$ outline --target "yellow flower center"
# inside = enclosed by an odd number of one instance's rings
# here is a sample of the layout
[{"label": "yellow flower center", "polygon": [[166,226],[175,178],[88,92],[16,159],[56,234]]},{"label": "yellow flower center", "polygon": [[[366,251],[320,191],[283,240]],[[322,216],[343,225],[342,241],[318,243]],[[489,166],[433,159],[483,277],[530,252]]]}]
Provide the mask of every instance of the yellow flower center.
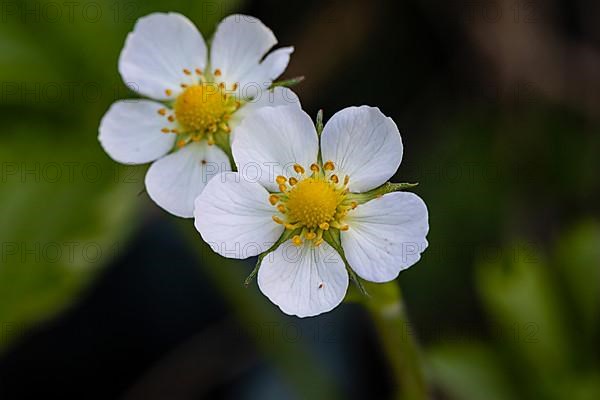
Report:
[{"label": "yellow flower center", "polygon": [[306,174],[303,167],[296,164],[293,168],[300,178],[279,176],[276,179],[280,192],[271,194],[269,198],[270,203],[283,215],[284,219],[279,216],[272,216],[275,222],[284,225],[286,229],[299,232],[292,239],[293,244],[300,246],[304,240],[313,241],[313,245],[318,246],[324,241],[323,233],[331,228],[342,230],[347,230],[349,226],[342,222],[349,210],[354,209],[357,203],[348,199],[348,175],[341,183],[334,171],[334,163],[328,160],[322,167],[316,164],[310,166],[311,175]]},{"label": "yellow flower center", "polygon": [[216,132],[220,124],[225,124],[232,110],[232,98],[227,95],[221,88],[214,84],[201,84],[188,87],[177,97],[174,108],[177,121],[188,131],[211,132]]},{"label": "yellow flower center", "polygon": [[[189,84],[180,84],[183,89],[174,102],[172,109],[164,108],[159,109],[158,113],[167,119],[171,126],[160,129],[164,134],[175,133],[178,137],[177,146],[182,147],[192,141],[198,141],[206,139],[209,145],[215,144],[215,135],[222,135],[230,133],[229,121],[234,113],[242,106],[242,102],[233,95],[239,86],[236,82],[228,89],[224,83],[216,83],[212,81],[215,76],[220,76],[221,72],[217,69],[211,74],[206,75],[199,69],[195,69],[195,75],[190,69],[183,69],[184,79],[195,83]],[[173,89],[165,89],[166,96],[172,96]]]},{"label": "yellow flower center", "polygon": [[313,229],[324,223],[328,223],[334,218],[338,204],[343,200],[343,196],[341,192],[336,189],[332,182],[326,181],[317,177],[310,177],[299,182],[289,191],[286,206],[289,211],[289,218],[310,229]]}]

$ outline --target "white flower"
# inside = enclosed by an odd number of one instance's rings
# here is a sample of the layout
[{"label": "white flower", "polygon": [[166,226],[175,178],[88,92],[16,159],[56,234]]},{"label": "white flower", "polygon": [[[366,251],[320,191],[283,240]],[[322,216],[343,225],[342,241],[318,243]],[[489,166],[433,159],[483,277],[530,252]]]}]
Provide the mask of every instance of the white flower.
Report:
[{"label": "white flower", "polygon": [[230,137],[244,117],[266,106],[300,104],[297,97],[291,90],[279,87],[271,91],[265,91],[285,69],[293,51],[292,47],[278,49],[263,57],[278,42],[272,32],[257,19],[248,16],[234,15],[225,18],[218,26],[209,51],[201,34],[186,17],[175,13],[154,13],[138,20],[133,31],[129,34],[119,60],[119,70],[125,82],[138,93],[154,100],[127,100],[114,103],[103,118],[99,130],[99,139],[106,152],[116,161],[127,164],[141,164],[155,161],[148,170],[145,181],[148,194],[160,206],[178,217],[192,217],[194,200],[199,195],[210,178],[221,171],[231,169],[228,154]]},{"label": "white flower", "polygon": [[260,110],[242,122],[232,146],[234,157],[239,167],[239,173],[225,173],[213,179],[195,202],[195,225],[205,241],[224,257],[244,258],[261,254],[281,238],[289,239],[263,258],[258,273],[258,284],[262,292],[285,313],[303,317],[316,315],[331,310],[343,300],[348,286],[349,276],[342,256],[325,239],[335,237],[339,240],[337,248],[344,254],[352,270],[366,281],[385,282],[395,279],[401,271],[416,263],[427,246],[428,216],[426,204],[413,193],[384,191],[389,185],[382,186],[392,177],[400,164],[403,150],[400,134],[394,122],[372,107],[350,107],[335,114],[327,123],[320,138],[309,116],[298,108],[287,106]]}]

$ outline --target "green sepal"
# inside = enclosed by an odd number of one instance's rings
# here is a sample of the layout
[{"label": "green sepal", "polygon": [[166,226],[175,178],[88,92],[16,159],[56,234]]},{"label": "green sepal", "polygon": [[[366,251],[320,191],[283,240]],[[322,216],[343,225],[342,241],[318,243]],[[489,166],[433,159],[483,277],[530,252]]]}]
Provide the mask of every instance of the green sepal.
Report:
[{"label": "green sepal", "polygon": [[256,265],[252,271],[244,281],[244,286],[248,287],[251,283],[254,278],[257,274],[260,267],[261,263],[265,256],[276,250],[279,246],[288,240],[295,235],[299,234],[301,231],[301,229],[291,230],[286,229],[278,240],[278,241],[273,244],[269,249],[259,255]]},{"label": "green sepal", "polygon": [[320,137],[322,132],[324,128],[323,119],[323,111],[324,110],[320,109],[317,114],[316,120],[316,124],[315,124],[318,136]]},{"label": "green sepal", "polygon": [[418,186],[418,183],[393,183],[387,182],[379,187],[364,193],[349,193],[347,196],[347,200],[351,201],[355,201],[359,205],[380,197],[386,194],[401,191],[412,188]]},{"label": "green sepal", "polygon": [[[320,137],[324,128],[323,119],[323,111],[321,108],[317,113],[315,125],[317,133],[317,135],[320,139]],[[317,159],[318,164],[322,166],[323,163],[322,158],[321,146],[319,146],[318,154]]]},{"label": "green sepal", "polygon": [[234,160],[232,152],[230,140],[231,134],[223,131],[219,131],[214,134],[215,145],[225,152],[230,162],[233,171],[237,171],[237,167]]},{"label": "green sepal", "polygon": [[330,246],[336,250],[342,259],[345,265],[350,278],[355,284],[358,289],[362,295],[366,296],[370,296],[369,295],[359,278],[350,266],[346,258],[342,245],[341,244],[340,233],[339,229],[331,228],[323,233],[323,238]]},{"label": "green sepal", "polygon": [[302,82],[305,78],[304,76],[299,76],[291,79],[274,82],[273,82],[269,88],[269,90],[279,86],[289,88],[297,85]]}]

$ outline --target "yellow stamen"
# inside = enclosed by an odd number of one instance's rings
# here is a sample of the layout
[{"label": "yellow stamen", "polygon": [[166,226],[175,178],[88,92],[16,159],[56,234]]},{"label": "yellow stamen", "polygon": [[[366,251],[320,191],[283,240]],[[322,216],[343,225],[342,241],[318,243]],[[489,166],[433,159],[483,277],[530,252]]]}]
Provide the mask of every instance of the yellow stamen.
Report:
[{"label": "yellow stamen", "polygon": [[323,166],[324,170],[327,171],[333,171],[335,168],[335,166],[333,162],[331,161],[327,161]]},{"label": "yellow stamen", "polygon": [[290,177],[289,180],[289,184],[293,186],[294,185],[298,183],[298,180],[296,178],[292,177]]},{"label": "yellow stamen", "polygon": [[301,165],[297,164],[296,163],[293,167],[295,172],[299,174],[304,174],[305,170],[304,169]]},{"label": "yellow stamen", "polygon": [[273,204],[273,206],[277,204],[279,200],[279,196],[275,195],[276,194],[271,194],[269,197],[269,201],[272,206]]},{"label": "yellow stamen", "polygon": [[215,69],[214,73],[215,77],[216,75],[217,77],[222,75],[222,71],[219,69]]},{"label": "yellow stamen", "polygon": [[293,237],[292,242],[293,244],[297,246],[301,246],[303,242],[302,241],[301,237],[298,235],[297,235]]}]

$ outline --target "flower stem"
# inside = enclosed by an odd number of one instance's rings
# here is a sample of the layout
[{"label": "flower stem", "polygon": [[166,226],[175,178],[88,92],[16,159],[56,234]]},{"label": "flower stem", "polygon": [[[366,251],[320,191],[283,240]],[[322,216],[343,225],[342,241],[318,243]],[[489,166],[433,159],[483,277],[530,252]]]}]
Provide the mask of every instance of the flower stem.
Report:
[{"label": "flower stem", "polygon": [[387,284],[374,284],[366,283],[370,296],[361,301],[370,314],[379,336],[383,348],[392,370],[395,383],[395,398],[406,400],[421,400],[430,398],[425,378],[418,346],[410,328],[400,289],[397,283],[392,282]]}]

